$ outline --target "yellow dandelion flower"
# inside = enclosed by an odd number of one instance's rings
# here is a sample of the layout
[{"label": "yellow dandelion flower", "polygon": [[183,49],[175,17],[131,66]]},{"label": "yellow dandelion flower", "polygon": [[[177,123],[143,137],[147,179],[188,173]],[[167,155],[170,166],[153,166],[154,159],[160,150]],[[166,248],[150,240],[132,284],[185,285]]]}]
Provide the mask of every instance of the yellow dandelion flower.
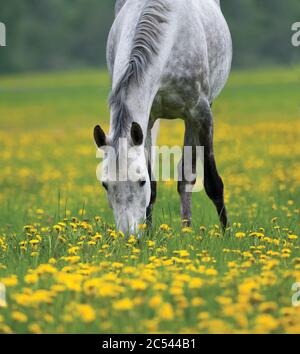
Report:
[{"label": "yellow dandelion flower", "polygon": [[154,333],[152,332],[156,332],[158,327],[159,323],[157,319],[153,319],[151,320],[144,320],[142,323],[146,329],[148,331]]},{"label": "yellow dandelion flower", "polygon": [[268,333],[276,329],[279,325],[279,321],[269,314],[265,314],[257,316],[255,323],[256,321],[256,328],[259,332]]},{"label": "yellow dandelion flower", "polygon": [[182,229],[182,233],[192,233],[193,231],[194,230],[190,227],[185,227],[183,228]]},{"label": "yellow dandelion flower", "polygon": [[138,225],[138,230],[141,231],[145,231],[147,229],[148,225],[146,224],[142,224]]},{"label": "yellow dandelion flower", "polygon": [[150,240],[147,242],[147,246],[150,248],[156,247],[155,246],[155,241]]},{"label": "yellow dandelion flower", "polygon": [[68,254],[73,255],[77,255],[77,254],[80,249],[81,248],[77,246],[73,246],[75,247],[72,247],[67,250]]},{"label": "yellow dandelion flower", "polygon": [[30,244],[34,246],[40,243],[40,240],[36,239],[33,239],[29,241]]},{"label": "yellow dandelion flower", "polygon": [[184,258],[185,257],[189,257],[190,255],[190,253],[186,250],[179,250],[177,251],[173,251],[173,253],[179,255],[179,256]]},{"label": "yellow dandelion flower", "polygon": [[149,307],[154,308],[155,308],[159,307],[162,303],[162,299],[160,295],[156,295],[152,297],[149,301]]},{"label": "yellow dandelion flower", "polygon": [[192,299],[191,304],[194,307],[199,307],[205,304],[205,302],[202,298],[198,297],[196,297]]},{"label": "yellow dandelion flower", "polygon": [[124,299],[119,300],[113,303],[113,309],[117,310],[118,311],[128,311],[133,309],[134,308],[134,304],[133,301],[128,298],[124,298]]},{"label": "yellow dandelion flower", "polygon": [[32,257],[38,257],[39,256],[39,252],[33,252],[29,255]]},{"label": "yellow dandelion flower", "polygon": [[159,318],[166,321],[170,321],[173,320],[175,315],[174,312],[172,305],[168,303],[163,303],[165,304],[162,304],[158,312],[158,314]]},{"label": "yellow dandelion flower", "polygon": [[16,287],[14,286],[18,285],[18,279],[16,275],[11,275],[11,276],[4,278],[1,279],[0,283],[4,284],[7,287]]},{"label": "yellow dandelion flower", "polygon": [[33,333],[34,334],[42,334],[42,330],[39,324],[35,323],[31,324],[28,327],[29,332]]},{"label": "yellow dandelion flower", "polygon": [[233,261],[231,261],[227,263],[227,266],[230,268],[235,268],[239,265],[235,262]]},{"label": "yellow dandelion flower", "polygon": [[169,225],[165,224],[161,224],[160,226],[160,230],[165,231],[167,232],[171,230],[171,227]]},{"label": "yellow dandelion flower", "polygon": [[81,256],[71,256],[69,257],[62,257],[62,259],[71,264],[75,264],[79,262],[81,258],[79,257]]},{"label": "yellow dandelion flower", "polygon": [[58,271],[57,270],[53,265],[49,264],[41,264],[36,268],[35,272],[40,275],[45,274],[54,274]]},{"label": "yellow dandelion flower", "polygon": [[133,290],[140,291],[142,291],[146,289],[147,287],[147,283],[139,279],[134,279],[129,282],[130,286]]},{"label": "yellow dandelion flower", "polygon": [[54,225],[53,228],[57,233],[58,231],[58,233],[62,231],[62,227],[61,226],[57,224],[58,225]]},{"label": "yellow dandelion flower", "polygon": [[298,238],[298,236],[296,235],[290,235],[289,234],[288,239],[293,240],[297,240]]},{"label": "yellow dandelion flower", "polygon": [[214,276],[218,274],[217,270],[212,268],[210,268],[206,270],[205,273],[205,274],[210,276]]},{"label": "yellow dandelion flower", "polygon": [[242,238],[246,237],[246,233],[242,232],[237,232],[235,235],[236,238]]},{"label": "yellow dandelion flower", "polygon": [[137,240],[135,236],[134,235],[130,235],[130,236],[127,242],[129,244],[133,244],[137,242]]},{"label": "yellow dandelion flower", "polygon": [[259,312],[266,313],[270,312],[271,313],[277,310],[278,306],[275,302],[265,302],[261,304],[260,304],[258,308]]},{"label": "yellow dandelion flower", "polygon": [[199,278],[192,278],[188,285],[190,289],[198,289],[202,287],[203,285],[203,280]]},{"label": "yellow dandelion flower", "polygon": [[201,321],[205,321],[209,319],[210,317],[210,316],[209,312],[202,312],[198,314],[197,318]]},{"label": "yellow dandelion flower", "polygon": [[12,319],[17,322],[24,323],[26,323],[28,319],[26,315],[24,313],[17,311],[13,311],[11,315]]},{"label": "yellow dandelion flower", "polygon": [[216,296],[216,301],[221,305],[231,305],[232,303],[232,299],[228,297],[222,296],[218,296],[217,298]]},{"label": "yellow dandelion flower", "polygon": [[37,274],[33,273],[28,273],[30,274],[25,275],[24,279],[27,284],[36,284],[39,280],[39,278]]},{"label": "yellow dandelion flower", "polygon": [[96,315],[94,310],[91,305],[87,304],[78,304],[76,307],[76,313],[83,321],[87,323],[92,322],[96,319]]},{"label": "yellow dandelion flower", "polygon": [[123,268],[124,264],[119,262],[113,262],[112,265],[112,267],[116,269],[120,269]]}]

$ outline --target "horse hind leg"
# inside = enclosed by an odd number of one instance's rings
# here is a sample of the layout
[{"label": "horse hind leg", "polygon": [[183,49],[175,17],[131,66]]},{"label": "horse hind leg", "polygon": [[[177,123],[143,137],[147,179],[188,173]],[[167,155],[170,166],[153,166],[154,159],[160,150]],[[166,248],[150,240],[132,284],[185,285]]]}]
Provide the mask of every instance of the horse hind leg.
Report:
[{"label": "horse hind leg", "polygon": [[220,221],[224,231],[225,231],[228,225],[228,221],[227,212],[224,200],[224,185],[221,177],[218,172],[216,163],[214,155],[213,140],[214,129],[213,128],[213,117],[210,105],[206,100],[202,99],[198,105],[197,112],[200,120],[200,124],[199,137],[200,145],[204,147],[204,187],[207,194],[214,204],[217,210],[219,217]]}]

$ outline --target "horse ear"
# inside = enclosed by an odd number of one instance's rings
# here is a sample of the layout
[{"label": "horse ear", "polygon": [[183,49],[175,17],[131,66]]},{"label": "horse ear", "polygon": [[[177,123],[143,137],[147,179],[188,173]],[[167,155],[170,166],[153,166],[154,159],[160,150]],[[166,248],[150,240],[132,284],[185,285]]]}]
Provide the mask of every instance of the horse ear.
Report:
[{"label": "horse ear", "polygon": [[94,138],[95,142],[98,147],[99,148],[103,147],[107,145],[106,142],[106,136],[104,132],[100,126],[98,124],[94,129]]},{"label": "horse ear", "polygon": [[132,123],[131,132],[131,138],[134,145],[138,146],[142,145],[143,141],[143,132],[141,127],[138,123],[134,122]]}]

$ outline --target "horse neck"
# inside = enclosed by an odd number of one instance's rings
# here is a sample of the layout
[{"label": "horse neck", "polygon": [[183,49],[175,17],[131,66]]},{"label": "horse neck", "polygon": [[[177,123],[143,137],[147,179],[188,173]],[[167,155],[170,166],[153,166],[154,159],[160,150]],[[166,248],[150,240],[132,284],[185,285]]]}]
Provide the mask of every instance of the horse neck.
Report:
[{"label": "horse neck", "polygon": [[[116,103],[112,118],[113,122],[113,127],[120,128],[120,124],[115,124],[117,120],[128,118],[129,112],[131,121],[135,121],[141,125],[144,135],[146,136],[152,104],[160,85],[163,69],[168,59],[173,43],[172,33],[169,29],[171,26],[172,15],[164,0],[143,0],[139,1],[125,2],[124,11],[121,11],[113,27],[108,45],[109,53],[112,54],[110,66],[113,70],[113,84],[112,101]],[[124,68],[124,63],[128,64]],[[117,123],[124,124],[119,121]]]},{"label": "horse neck", "polygon": [[151,110],[152,104],[155,96],[154,92],[158,90],[148,85],[144,84],[138,87],[130,87],[126,96],[122,98],[122,100],[111,106],[110,136],[113,138],[113,142],[117,143],[116,138],[126,138],[130,141],[130,127],[133,122],[139,123],[142,129],[144,137],[146,137],[148,132],[148,126]]},{"label": "horse neck", "polygon": [[147,130],[151,112],[152,105],[157,92],[159,88],[159,85],[154,83],[148,83],[148,85],[146,80],[145,83],[140,85],[139,87],[134,87],[130,88],[128,96],[126,102],[128,108],[131,114],[132,120],[140,124],[142,128],[145,137],[147,134]]}]

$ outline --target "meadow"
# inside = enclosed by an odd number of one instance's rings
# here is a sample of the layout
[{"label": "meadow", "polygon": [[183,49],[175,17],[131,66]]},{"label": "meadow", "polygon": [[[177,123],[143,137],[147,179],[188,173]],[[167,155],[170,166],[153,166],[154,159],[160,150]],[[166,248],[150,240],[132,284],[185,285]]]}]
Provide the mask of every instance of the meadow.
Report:
[{"label": "meadow", "polygon": [[[42,74],[0,76],[0,283],[5,284],[6,294],[0,298],[0,333],[252,333],[300,333],[300,307],[292,306],[293,284],[300,281],[300,119],[300,67],[233,72],[228,85],[214,105],[216,159],[226,187],[225,192],[231,227],[222,235],[214,208],[204,192],[193,194],[193,228],[181,228],[179,199],[174,181],[159,183],[153,230],[146,230],[140,243],[133,234],[128,240],[114,230],[112,214],[108,207],[105,194],[96,178],[96,151],[92,136],[93,127],[100,122],[107,130],[109,119],[107,100],[111,81],[105,71],[95,70]],[[162,122],[159,144],[182,144],[183,125],[180,121]]]}]

